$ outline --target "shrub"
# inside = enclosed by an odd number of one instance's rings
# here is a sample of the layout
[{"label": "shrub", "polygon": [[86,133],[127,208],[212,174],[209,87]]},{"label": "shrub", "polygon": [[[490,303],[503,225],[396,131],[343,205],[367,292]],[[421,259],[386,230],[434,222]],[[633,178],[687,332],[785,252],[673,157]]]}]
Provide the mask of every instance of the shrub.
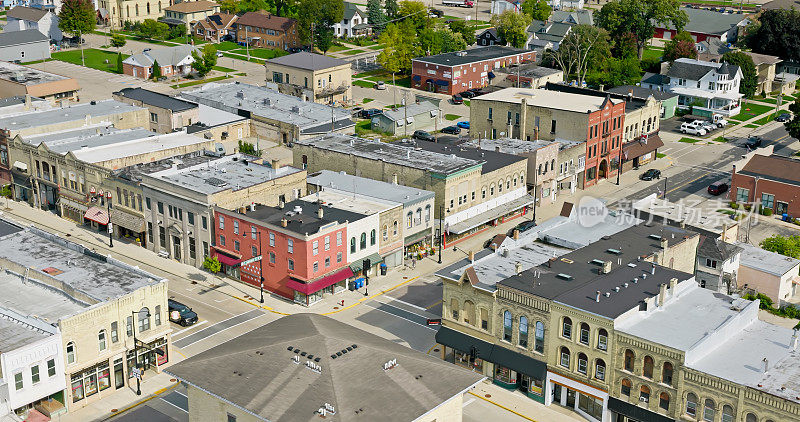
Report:
[{"label": "shrub", "polygon": [[770,216],[773,214],[773,210],[769,208],[764,208],[761,210],[761,214],[765,216]]},{"label": "shrub", "polygon": [[744,210],[746,211],[750,211],[750,204],[744,204]]},{"label": "shrub", "polygon": [[221,269],[221,264],[216,256],[212,257],[206,256],[203,262],[203,268],[212,273],[218,273]]},{"label": "shrub", "polygon": [[730,202],[730,208],[731,208],[735,210],[739,208],[739,204],[735,202],[731,201],[733,202]]}]

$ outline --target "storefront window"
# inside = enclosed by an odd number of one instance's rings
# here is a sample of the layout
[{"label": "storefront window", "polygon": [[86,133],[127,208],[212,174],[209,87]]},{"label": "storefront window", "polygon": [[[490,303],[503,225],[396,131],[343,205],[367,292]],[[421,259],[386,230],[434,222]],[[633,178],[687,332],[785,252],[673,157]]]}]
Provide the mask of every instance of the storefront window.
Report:
[{"label": "storefront window", "polygon": [[73,402],[81,401],[84,397],[83,382],[83,378],[81,374],[77,374],[72,376],[72,381],[71,386],[72,390]]},{"label": "storefront window", "polygon": [[594,418],[598,420],[602,420],[603,403],[602,400],[580,393],[579,396],[578,408],[585,413]]},{"label": "storefront window", "polygon": [[495,380],[499,381],[506,384],[512,384],[516,383],[516,372],[509,369],[499,365],[496,365]]},{"label": "storefront window", "polygon": [[458,365],[467,369],[474,369],[479,372],[482,372],[483,368],[483,360],[479,358],[475,358],[471,363],[470,353],[454,350],[454,363]]},{"label": "storefront window", "polygon": [[529,388],[530,392],[538,395],[541,396],[543,395],[543,389],[544,381],[533,378],[530,379],[530,384]]},{"label": "storefront window", "polygon": [[100,391],[104,390],[110,387],[110,371],[108,362],[103,362],[105,363],[100,364],[98,368],[98,385]]}]

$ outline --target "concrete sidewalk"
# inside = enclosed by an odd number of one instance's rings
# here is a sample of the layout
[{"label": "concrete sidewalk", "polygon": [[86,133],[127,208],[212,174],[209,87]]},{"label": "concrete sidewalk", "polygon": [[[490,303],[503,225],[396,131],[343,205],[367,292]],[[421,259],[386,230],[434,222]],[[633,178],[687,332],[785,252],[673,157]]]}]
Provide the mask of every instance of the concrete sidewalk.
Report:
[{"label": "concrete sidewalk", "polygon": [[494,384],[489,380],[485,380],[477,385],[465,396],[465,401],[472,397],[476,399],[486,401],[504,410],[515,414],[529,421],[542,422],[573,422],[577,420],[585,420],[576,413],[568,409],[555,404],[547,406],[534,400],[515,390],[508,390]]}]

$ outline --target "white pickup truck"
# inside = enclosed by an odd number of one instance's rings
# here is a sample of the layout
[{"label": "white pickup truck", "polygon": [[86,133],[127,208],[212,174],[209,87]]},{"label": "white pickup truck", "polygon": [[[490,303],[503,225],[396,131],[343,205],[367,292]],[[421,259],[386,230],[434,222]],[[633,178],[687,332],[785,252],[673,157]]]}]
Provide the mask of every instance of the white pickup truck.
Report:
[{"label": "white pickup truck", "polygon": [[466,7],[470,8],[474,7],[474,2],[470,0],[442,0],[442,4],[446,6],[461,7]]}]

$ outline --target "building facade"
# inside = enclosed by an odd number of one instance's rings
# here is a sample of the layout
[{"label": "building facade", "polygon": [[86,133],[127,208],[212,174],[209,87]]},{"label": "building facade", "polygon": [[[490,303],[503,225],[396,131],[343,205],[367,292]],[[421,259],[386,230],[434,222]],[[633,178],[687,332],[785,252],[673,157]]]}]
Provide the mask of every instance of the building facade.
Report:
[{"label": "building facade", "polygon": [[199,122],[199,109],[198,105],[159,93],[141,88],[126,88],[113,94],[113,98],[118,101],[147,109],[149,113],[148,121],[150,130],[157,133],[170,133]]},{"label": "building facade", "polygon": [[286,94],[302,98],[303,100],[326,104],[348,104],[352,99],[352,67],[350,62],[313,53],[305,52],[299,52],[290,55],[279,57],[265,61],[266,82],[276,84],[280,92]]},{"label": "building facade", "polygon": [[[212,15],[219,13],[220,9],[218,4],[207,0],[198,0],[194,1],[189,1],[177,2],[168,6],[164,7],[164,11],[163,16],[159,17],[158,20],[172,26],[185,26],[187,31],[190,32],[192,22],[203,20]],[[162,7],[159,2],[159,13]]]},{"label": "building facade", "polygon": [[800,216],[800,203],[796,200],[800,194],[800,180],[797,176],[800,169],[800,164],[793,159],[774,155],[766,156],[756,154],[740,169],[734,168],[731,183],[729,199],[738,203],[755,205],[762,209],[770,209],[775,214],[780,215],[787,214],[792,217]]},{"label": "building facade", "polygon": [[[153,75],[153,67],[157,64],[161,71],[162,77],[185,76],[189,74],[192,70],[191,64],[195,61],[191,53],[197,49],[193,46],[187,45],[176,45],[178,46],[167,47],[156,49],[147,49],[141,53],[131,55],[123,61],[123,73],[137,78],[148,79]],[[197,3],[204,0],[189,2],[190,3]]]},{"label": "building facade", "polygon": [[300,46],[300,40],[297,30],[297,22],[295,19],[277,16],[265,11],[247,12],[238,18],[234,24],[235,28],[236,41],[239,43],[244,43],[254,47],[288,49]]}]

